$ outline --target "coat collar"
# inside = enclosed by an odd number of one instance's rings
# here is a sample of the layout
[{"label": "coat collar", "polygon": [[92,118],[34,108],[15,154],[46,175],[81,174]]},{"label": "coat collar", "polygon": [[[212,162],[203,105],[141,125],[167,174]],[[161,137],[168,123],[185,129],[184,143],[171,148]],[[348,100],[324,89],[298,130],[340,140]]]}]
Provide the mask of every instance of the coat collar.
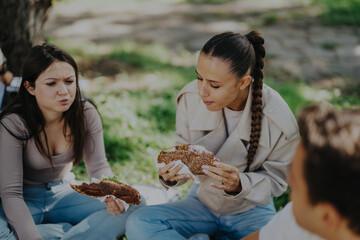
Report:
[{"label": "coat collar", "polygon": [[[197,104],[197,110],[194,116],[191,120],[189,127],[190,130],[207,131],[212,131],[216,130],[225,131],[225,127],[221,128],[220,129],[220,125],[223,125],[223,118],[221,110],[213,112],[214,111],[208,111],[205,104],[202,102],[200,96]],[[243,113],[235,129],[230,135],[237,134],[239,138],[246,141],[250,141],[251,125],[251,113],[252,91],[252,86],[250,86],[249,94],[247,100]],[[261,136],[259,142],[260,145],[267,148],[270,148],[270,140],[269,123],[267,117],[263,115],[261,124]]]}]

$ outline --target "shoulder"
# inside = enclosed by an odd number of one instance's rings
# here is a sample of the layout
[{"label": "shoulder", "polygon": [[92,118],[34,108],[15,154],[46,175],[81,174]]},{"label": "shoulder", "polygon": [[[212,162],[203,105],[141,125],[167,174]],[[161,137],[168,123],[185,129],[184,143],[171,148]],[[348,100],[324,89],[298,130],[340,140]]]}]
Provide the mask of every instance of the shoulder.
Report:
[{"label": "shoulder", "polygon": [[290,202],[269,221],[260,231],[259,240],[272,239],[276,240],[289,239],[295,240],[299,239],[300,240],[304,239],[311,240],[321,240],[323,239],[315,235],[300,227],[297,223],[293,214],[292,207],[292,202]]},{"label": "shoulder", "polygon": [[289,106],[280,95],[280,94],[270,87],[264,84],[263,87],[263,101],[264,105],[263,110],[263,114],[269,118],[273,124],[277,126],[285,135],[288,139],[292,137],[298,133],[298,127],[296,119]]},{"label": "shoulder", "polygon": [[297,236],[298,230],[293,214],[292,213],[292,203],[288,203],[285,207],[274,216],[260,231],[259,236],[259,240],[268,239],[280,240],[285,239],[293,234],[294,234],[295,237],[290,239],[299,239],[299,238],[298,234]]},{"label": "shoulder", "polygon": [[84,110],[85,112],[89,110],[92,111],[97,111],[95,106],[90,102],[87,100],[85,100],[84,103]]},{"label": "shoulder", "polygon": [[183,96],[188,97],[199,98],[198,94],[197,83],[197,82],[198,81],[194,80],[184,86],[179,92],[177,95],[176,100],[178,104],[179,102]]},{"label": "shoulder", "polygon": [[16,113],[12,113],[5,116],[0,120],[1,124],[0,123],[0,128],[4,128],[8,131],[9,131],[16,136],[23,137],[28,137],[30,133],[26,123],[23,117]]},{"label": "shoulder", "polygon": [[197,86],[197,82],[198,81],[194,80],[183,87],[178,94],[176,100],[177,107],[179,111],[187,112],[186,113],[186,115],[192,118],[193,117],[198,116],[198,117],[202,115],[204,117],[209,113],[206,109],[206,107],[203,103],[200,96],[199,97]]},{"label": "shoulder", "polygon": [[99,113],[94,105],[88,101],[85,101],[84,104],[84,117],[85,125],[86,129],[103,128],[100,126],[102,126],[101,119]]}]

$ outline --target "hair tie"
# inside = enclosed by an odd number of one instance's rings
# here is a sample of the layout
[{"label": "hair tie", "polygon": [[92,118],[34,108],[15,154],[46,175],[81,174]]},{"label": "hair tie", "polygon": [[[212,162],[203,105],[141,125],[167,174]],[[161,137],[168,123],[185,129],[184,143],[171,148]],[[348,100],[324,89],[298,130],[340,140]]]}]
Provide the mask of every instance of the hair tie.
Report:
[{"label": "hair tie", "polygon": [[251,44],[253,44],[253,40],[251,36],[248,34],[245,35],[245,36]]}]

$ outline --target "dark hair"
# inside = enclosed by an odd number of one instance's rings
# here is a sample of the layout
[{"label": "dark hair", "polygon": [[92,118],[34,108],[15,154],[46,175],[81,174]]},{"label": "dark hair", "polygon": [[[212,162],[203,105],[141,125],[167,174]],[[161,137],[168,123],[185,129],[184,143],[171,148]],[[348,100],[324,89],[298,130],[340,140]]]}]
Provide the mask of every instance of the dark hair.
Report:
[{"label": "dark hair", "polygon": [[329,202],[337,209],[342,216],[348,220],[350,229],[360,236],[360,131],[360,110],[350,110],[336,111],[328,104],[324,104],[310,106],[304,109],[299,116],[299,127],[303,145],[306,153],[306,157],[304,165],[304,175],[308,188],[309,197],[312,204],[316,204],[322,202]]},{"label": "dark hair", "polygon": [[204,46],[201,51],[203,54],[223,59],[231,64],[231,71],[241,78],[250,70],[250,75],[253,79],[252,85],[253,89],[252,96],[252,105],[251,109],[252,113],[251,117],[252,119],[251,125],[250,144],[247,157],[247,167],[244,171],[249,171],[251,163],[252,163],[257,150],[260,137],[261,129],[262,105],[262,97],[263,75],[264,59],[265,55],[264,40],[260,33],[257,31],[252,31],[246,35],[238,34],[240,33],[226,32],[212,37]]},{"label": "dark hair", "polygon": [[[3,111],[0,115],[0,119],[9,114],[14,113],[18,114],[24,119],[29,130],[29,136],[17,136],[9,131],[7,127],[2,124],[13,136],[22,141],[27,140],[33,137],[37,147],[41,153],[47,156],[52,164],[47,137],[45,130],[45,123],[44,118],[37,104],[35,97],[28,92],[24,85],[25,81],[28,81],[31,86],[35,88],[37,78],[55,61],[65,62],[71,65],[74,69],[76,77],[76,93],[74,101],[69,109],[63,113],[64,121],[63,134],[66,135],[66,128],[69,126],[72,134],[75,164],[79,163],[81,161],[83,154],[83,148],[85,135],[84,104],[81,98],[78,77],[78,68],[73,58],[68,53],[61,49],[50,44],[44,43],[44,44],[35,46],[31,49],[24,61],[22,72],[22,82],[19,90],[15,98]],[[45,146],[41,141],[40,134],[43,132],[45,139]]]}]

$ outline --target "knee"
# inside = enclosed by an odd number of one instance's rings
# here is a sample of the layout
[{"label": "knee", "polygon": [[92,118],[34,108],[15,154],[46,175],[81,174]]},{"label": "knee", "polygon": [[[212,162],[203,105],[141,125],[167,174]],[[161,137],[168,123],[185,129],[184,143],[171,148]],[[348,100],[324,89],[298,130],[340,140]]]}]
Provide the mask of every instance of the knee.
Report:
[{"label": "knee", "polygon": [[143,207],[131,213],[126,222],[126,235],[129,240],[136,239],[136,240],[147,239],[147,235],[145,234],[148,230],[152,229],[151,223],[153,224],[158,221],[153,217],[157,215],[153,213],[149,207]]},{"label": "knee", "polygon": [[126,222],[126,228],[125,226],[126,234],[127,238],[131,240],[132,239],[142,239],[138,236],[142,233],[138,230],[142,228],[141,223],[141,221],[139,217],[138,211],[135,211],[129,216]]},{"label": "knee", "polygon": [[[133,229],[140,228],[145,224],[148,216],[147,216],[146,212],[147,212],[146,209],[143,208],[135,210],[133,213],[131,213],[126,222],[126,227],[127,231],[130,230],[132,231]],[[143,211],[144,209],[145,211]]]}]

